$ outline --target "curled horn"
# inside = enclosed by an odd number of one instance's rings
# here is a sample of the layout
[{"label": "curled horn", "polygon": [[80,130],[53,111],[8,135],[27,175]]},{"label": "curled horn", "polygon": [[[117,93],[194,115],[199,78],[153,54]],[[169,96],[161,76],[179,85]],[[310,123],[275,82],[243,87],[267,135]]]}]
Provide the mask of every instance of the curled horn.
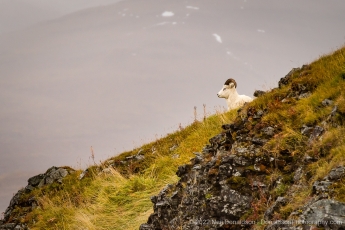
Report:
[{"label": "curled horn", "polygon": [[234,83],[235,87],[236,88],[237,88],[237,84],[235,80],[231,78],[227,80],[226,81],[224,84],[225,85],[229,85],[230,83]]}]

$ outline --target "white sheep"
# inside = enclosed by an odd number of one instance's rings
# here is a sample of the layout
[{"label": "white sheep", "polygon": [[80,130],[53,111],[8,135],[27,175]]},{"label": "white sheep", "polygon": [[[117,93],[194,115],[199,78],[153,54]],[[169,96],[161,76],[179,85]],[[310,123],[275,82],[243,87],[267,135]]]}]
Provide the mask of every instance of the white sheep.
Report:
[{"label": "white sheep", "polygon": [[234,79],[230,78],[224,84],[223,88],[218,92],[217,96],[220,98],[224,98],[227,100],[228,110],[229,110],[240,107],[241,106],[245,103],[247,102],[251,102],[253,100],[251,97],[244,95],[240,95],[238,94],[236,89],[237,85],[236,81]]}]

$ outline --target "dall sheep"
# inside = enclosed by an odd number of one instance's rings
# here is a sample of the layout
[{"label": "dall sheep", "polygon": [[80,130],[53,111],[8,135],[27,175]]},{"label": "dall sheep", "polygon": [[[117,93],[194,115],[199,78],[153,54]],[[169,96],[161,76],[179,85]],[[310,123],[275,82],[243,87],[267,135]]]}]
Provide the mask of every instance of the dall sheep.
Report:
[{"label": "dall sheep", "polygon": [[247,102],[251,102],[253,100],[251,97],[244,95],[240,95],[238,94],[236,89],[237,85],[236,81],[234,79],[230,78],[224,84],[223,88],[218,92],[217,96],[220,98],[225,98],[227,102],[228,108],[228,110],[233,110],[231,109],[237,108],[241,106],[245,103]]}]

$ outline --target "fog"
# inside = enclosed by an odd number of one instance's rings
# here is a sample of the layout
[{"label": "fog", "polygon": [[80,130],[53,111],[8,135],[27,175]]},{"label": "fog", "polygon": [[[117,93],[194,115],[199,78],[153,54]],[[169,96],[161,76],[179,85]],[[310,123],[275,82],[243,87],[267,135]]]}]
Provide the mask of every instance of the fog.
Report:
[{"label": "fog", "polygon": [[216,94],[228,77],[236,79],[239,93],[252,96],[255,89],[267,90],[276,86],[279,79],[287,74],[291,68],[306,64],[344,45],[345,33],[342,26],[345,19],[345,2],[340,0],[324,1],[320,0],[290,1],[262,0],[188,0],[152,0],[140,1],[136,0],[111,1],[61,0],[1,0],[0,5],[0,149],[0,210],[5,210],[13,194],[19,189],[26,186],[28,177],[45,172],[49,167],[67,165],[77,168],[85,168],[90,162],[90,149],[92,145],[97,162],[153,140],[178,129],[179,124],[185,126],[193,121],[193,107],[197,105],[199,120],[202,116],[202,105],[205,104],[210,115],[216,110],[223,110],[226,105],[225,100],[217,98]]}]

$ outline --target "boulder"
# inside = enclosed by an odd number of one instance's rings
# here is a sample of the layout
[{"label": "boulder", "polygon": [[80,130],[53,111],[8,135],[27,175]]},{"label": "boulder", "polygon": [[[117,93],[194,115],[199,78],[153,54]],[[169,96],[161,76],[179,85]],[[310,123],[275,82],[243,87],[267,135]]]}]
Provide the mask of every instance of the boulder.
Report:
[{"label": "boulder", "polygon": [[25,225],[16,223],[19,222],[15,219],[18,217],[13,218],[12,216],[16,207],[24,208],[29,211],[37,207],[37,202],[34,196],[28,199],[23,199],[24,195],[29,193],[33,190],[38,187],[47,186],[45,185],[51,184],[55,182],[62,183],[63,178],[68,175],[68,171],[64,168],[60,168],[54,166],[49,169],[43,174],[39,174],[28,179],[28,185],[24,188],[19,190],[12,198],[9,205],[6,209],[4,213],[4,217],[3,222],[0,226],[0,230],[3,229],[27,229]]},{"label": "boulder", "polygon": [[323,106],[326,106],[333,105],[334,102],[332,100],[326,99],[321,102]]},{"label": "boulder", "polygon": [[345,167],[343,166],[339,166],[331,170],[329,174],[323,179],[328,180],[329,180],[333,181],[341,179],[343,176],[344,178],[345,172]]},{"label": "boulder", "polygon": [[258,97],[259,97],[265,94],[267,92],[260,90],[255,90],[253,96]]},{"label": "boulder", "polygon": [[300,71],[300,68],[293,68],[286,76],[280,79],[278,83],[279,87],[280,88],[281,88],[286,85],[290,82],[292,77],[295,72]]},{"label": "boulder", "polygon": [[331,199],[324,199],[315,202],[308,207],[303,213],[300,217],[300,222],[308,226],[313,226],[320,227],[328,229],[336,230],[345,228],[345,204]]}]

